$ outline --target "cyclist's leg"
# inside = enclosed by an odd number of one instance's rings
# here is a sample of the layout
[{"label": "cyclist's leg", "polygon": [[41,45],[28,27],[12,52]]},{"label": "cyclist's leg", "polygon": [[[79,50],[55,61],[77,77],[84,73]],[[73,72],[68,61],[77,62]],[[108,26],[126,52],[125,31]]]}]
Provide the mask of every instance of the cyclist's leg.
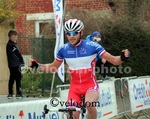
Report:
[{"label": "cyclist's leg", "polygon": [[[79,105],[81,101],[81,97],[79,96],[82,94],[78,94],[75,90],[75,87],[70,87],[69,94],[68,93],[68,98],[67,103],[68,101],[68,107],[71,108],[76,107],[80,107],[80,105]],[[80,112],[79,111],[75,111],[73,112],[73,116],[74,118],[72,119],[79,119]],[[74,88],[73,90],[71,89]],[[67,115],[69,115],[68,113]],[[79,91],[78,90],[78,92],[79,92]]]},{"label": "cyclist's leg", "polygon": [[94,89],[90,89],[90,90],[86,92],[85,99],[85,103],[88,102],[90,102],[91,105],[85,105],[88,107],[86,107],[88,111],[88,119],[97,119],[97,113],[96,106],[91,104],[96,104],[93,102],[97,102],[99,96],[99,92],[98,91]]}]

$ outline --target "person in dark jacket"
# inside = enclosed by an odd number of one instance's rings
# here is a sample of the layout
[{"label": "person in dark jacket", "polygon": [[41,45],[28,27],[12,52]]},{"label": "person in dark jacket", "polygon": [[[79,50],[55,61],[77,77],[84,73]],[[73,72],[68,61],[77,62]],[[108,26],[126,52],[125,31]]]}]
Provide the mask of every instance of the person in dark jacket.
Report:
[{"label": "person in dark jacket", "polygon": [[16,97],[18,98],[22,97],[21,98],[23,97],[21,89],[21,80],[22,76],[21,71],[21,66],[25,65],[24,64],[24,61],[22,56],[17,46],[17,42],[18,34],[16,30],[10,30],[8,33],[9,40],[6,47],[6,50],[8,62],[8,66],[10,73],[10,75],[8,85],[9,95],[8,93],[8,98],[13,98],[13,85],[15,80],[16,84]]}]

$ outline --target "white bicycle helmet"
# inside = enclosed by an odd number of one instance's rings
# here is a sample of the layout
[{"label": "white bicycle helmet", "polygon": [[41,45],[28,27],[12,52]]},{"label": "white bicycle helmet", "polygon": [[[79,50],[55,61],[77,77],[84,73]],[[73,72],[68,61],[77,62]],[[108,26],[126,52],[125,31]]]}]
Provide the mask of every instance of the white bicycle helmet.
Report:
[{"label": "white bicycle helmet", "polygon": [[84,27],[84,26],[83,22],[77,19],[69,19],[69,20],[65,22],[64,29],[66,32],[70,31],[70,32],[74,31],[78,31],[78,32],[82,30]]}]

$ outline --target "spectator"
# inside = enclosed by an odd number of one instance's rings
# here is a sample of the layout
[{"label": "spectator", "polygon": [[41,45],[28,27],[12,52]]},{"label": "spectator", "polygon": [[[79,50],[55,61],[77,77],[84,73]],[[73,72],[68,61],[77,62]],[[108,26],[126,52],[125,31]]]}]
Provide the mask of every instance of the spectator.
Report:
[{"label": "spectator", "polygon": [[[97,53],[96,62],[96,66],[95,70],[98,78],[99,76],[103,78],[101,79],[105,79],[107,76],[108,78],[109,72],[110,63],[108,62],[98,54]],[[90,36],[89,34],[86,38],[87,41],[93,41],[99,43],[101,40],[101,36],[100,32],[97,31],[93,32]]]},{"label": "spectator", "polygon": [[7,97],[10,99],[11,98],[13,98],[13,86],[15,80],[16,83],[16,98],[21,98],[23,97],[21,89],[21,80],[22,76],[21,71],[21,66],[25,65],[24,64],[24,61],[22,56],[17,46],[17,42],[18,34],[16,30],[10,30],[8,33],[9,40],[6,47],[7,57],[8,61],[8,65],[10,73],[8,85],[8,89],[10,91],[8,91],[9,93]]}]

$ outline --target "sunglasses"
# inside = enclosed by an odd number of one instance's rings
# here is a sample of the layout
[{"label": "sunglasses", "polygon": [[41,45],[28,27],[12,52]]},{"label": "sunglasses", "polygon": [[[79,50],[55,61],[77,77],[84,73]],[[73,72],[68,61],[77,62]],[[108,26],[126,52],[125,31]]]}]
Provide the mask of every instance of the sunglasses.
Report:
[{"label": "sunglasses", "polygon": [[80,32],[75,31],[77,32],[67,32],[67,35],[70,36],[75,36]]}]

